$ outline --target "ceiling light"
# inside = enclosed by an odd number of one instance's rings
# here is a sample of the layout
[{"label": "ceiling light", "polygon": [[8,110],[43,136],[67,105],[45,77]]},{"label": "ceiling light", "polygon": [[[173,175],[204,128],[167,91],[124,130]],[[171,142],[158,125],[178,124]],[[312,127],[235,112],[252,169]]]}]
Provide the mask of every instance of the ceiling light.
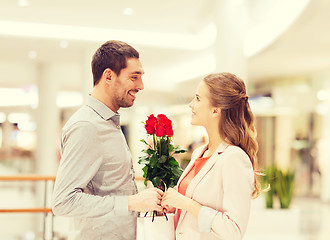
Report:
[{"label": "ceiling light", "polygon": [[66,48],[67,48],[69,44],[67,40],[61,40],[60,43],[60,47],[65,49]]},{"label": "ceiling light", "polygon": [[14,106],[23,106],[34,105],[38,104],[38,96],[35,88],[31,88],[31,90],[29,91],[25,90],[27,89],[18,88],[0,88],[0,107],[5,106],[3,107]]},{"label": "ceiling light", "polygon": [[17,6],[24,7],[25,7],[29,5],[29,1],[27,0],[18,0],[17,4],[19,5]]},{"label": "ceiling light", "polygon": [[[85,27],[80,26],[49,24],[26,22],[8,21],[0,20],[0,35],[8,36],[33,37],[38,38],[75,40],[95,42],[99,42],[102,43],[108,41],[110,35],[114,39],[120,39],[131,44],[136,45],[156,47],[177,49],[200,50],[205,49],[213,45],[216,39],[217,29],[214,23],[210,23],[198,32],[196,34],[186,33],[149,32],[130,30],[122,30],[105,28]],[[135,38],[131,38],[133,34]]]},{"label": "ceiling light", "polygon": [[4,123],[6,120],[6,114],[2,112],[0,112],[0,123]]},{"label": "ceiling light", "polygon": [[330,92],[325,90],[320,90],[317,92],[317,96],[318,100],[322,101],[327,100],[330,96]]},{"label": "ceiling light", "polygon": [[30,52],[29,50],[28,57],[33,60],[37,58],[37,52],[33,50],[31,50]]},{"label": "ceiling light", "polygon": [[326,116],[329,112],[329,107],[327,103],[326,102],[322,102],[318,104],[317,104],[315,108],[316,113],[317,113],[322,116]]},{"label": "ceiling light", "polygon": [[27,113],[18,113],[12,112],[14,113],[9,113],[8,117],[8,121],[12,123],[15,123],[26,122],[30,121],[30,117],[31,118],[29,114]]},{"label": "ceiling light", "polygon": [[35,131],[37,128],[37,124],[35,122],[29,121],[21,121],[23,122],[19,122],[18,125],[18,129],[22,131]]},{"label": "ceiling light", "polygon": [[134,11],[132,8],[125,8],[123,11],[124,15],[130,16],[128,15],[133,15]]}]

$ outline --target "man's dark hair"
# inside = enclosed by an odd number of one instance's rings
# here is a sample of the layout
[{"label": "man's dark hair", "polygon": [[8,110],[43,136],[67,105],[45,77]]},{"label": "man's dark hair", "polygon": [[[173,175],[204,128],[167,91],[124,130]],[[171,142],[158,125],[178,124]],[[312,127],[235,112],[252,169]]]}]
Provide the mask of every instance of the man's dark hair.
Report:
[{"label": "man's dark hair", "polygon": [[131,46],[124,42],[113,40],[105,42],[100,48],[99,47],[93,56],[92,62],[91,64],[93,76],[93,82],[94,86],[97,85],[105,69],[109,68],[113,71],[119,76],[121,70],[127,67],[127,58],[139,58],[139,52]]}]

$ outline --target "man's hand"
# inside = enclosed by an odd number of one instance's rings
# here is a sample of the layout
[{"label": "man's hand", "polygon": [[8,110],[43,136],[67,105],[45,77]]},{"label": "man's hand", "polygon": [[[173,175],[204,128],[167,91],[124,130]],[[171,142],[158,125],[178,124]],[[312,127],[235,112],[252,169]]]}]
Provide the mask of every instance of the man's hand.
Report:
[{"label": "man's hand", "polygon": [[128,210],[132,211],[145,212],[159,211],[159,212],[163,210],[161,206],[161,201],[163,194],[163,193],[160,189],[156,188],[149,188],[147,189],[142,191],[134,195],[129,196],[128,199]]},{"label": "man's hand", "polygon": [[184,209],[188,203],[189,199],[172,188],[169,188],[165,193],[162,200],[161,204],[163,208],[164,208],[167,210],[172,210],[173,208]]}]

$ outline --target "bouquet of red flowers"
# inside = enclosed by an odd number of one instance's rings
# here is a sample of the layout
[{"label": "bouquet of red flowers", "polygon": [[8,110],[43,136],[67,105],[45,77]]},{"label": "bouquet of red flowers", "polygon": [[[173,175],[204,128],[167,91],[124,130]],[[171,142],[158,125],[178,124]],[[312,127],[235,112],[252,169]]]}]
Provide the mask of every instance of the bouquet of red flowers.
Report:
[{"label": "bouquet of red flowers", "polygon": [[179,179],[183,171],[176,160],[173,155],[179,153],[183,153],[188,151],[180,146],[174,147],[171,142],[173,134],[172,121],[163,114],[159,114],[156,118],[152,113],[145,122],[147,123],[143,123],[148,135],[152,136],[153,143],[149,144],[143,139],[139,141],[143,142],[149,147],[141,152],[145,152],[145,156],[139,157],[138,164],[146,164],[142,169],[144,173],[143,177],[145,178],[144,184],[147,185],[147,181],[150,180],[154,187],[160,188],[164,190],[162,186],[169,187],[174,187]]}]

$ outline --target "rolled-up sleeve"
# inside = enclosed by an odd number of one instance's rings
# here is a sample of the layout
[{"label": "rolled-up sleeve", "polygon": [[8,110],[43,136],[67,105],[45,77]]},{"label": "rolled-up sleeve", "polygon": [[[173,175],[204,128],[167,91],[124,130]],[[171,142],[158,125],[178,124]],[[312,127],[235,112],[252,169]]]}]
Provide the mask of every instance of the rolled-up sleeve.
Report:
[{"label": "rolled-up sleeve", "polygon": [[128,212],[128,196],[115,196],[115,205],[114,211],[115,215],[119,216],[122,215],[126,215]]},{"label": "rolled-up sleeve", "polygon": [[63,132],[61,145],[62,151],[62,155],[56,179],[53,193],[52,204],[53,211],[55,215],[59,215],[71,217],[100,217],[109,214],[120,215],[124,215],[128,214],[128,196],[112,196],[108,195],[103,197],[84,192],[84,190],[93,178],[99,169],[102,163],[102,152],[98,149],[102,146],[98,137],[96,127],[89,122],[78,122],[64,131]]}]

